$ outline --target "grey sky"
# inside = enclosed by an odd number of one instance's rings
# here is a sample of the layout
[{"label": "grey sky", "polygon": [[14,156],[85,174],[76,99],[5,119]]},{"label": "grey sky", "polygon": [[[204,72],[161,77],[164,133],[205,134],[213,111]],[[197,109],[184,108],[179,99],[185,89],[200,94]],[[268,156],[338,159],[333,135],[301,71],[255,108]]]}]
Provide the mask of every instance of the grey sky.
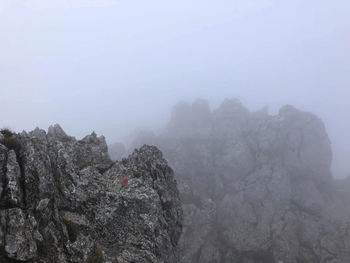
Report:
[{"label": "grey sky", "polygon": [[268,105],[274,114],[282,104],[292,104],[301,109],[314,112],[324,120],[333,143],[339,174],[350,173],[350,143],[349,137],[350,131],[350,0],[258,0],[254,1],[248,0],[179,0],[175,1],[97,0],[0,0],[0,127],[7,126],[18,131],[31,129],[38,126],[46,129],[51,123],[59,123],[70,134],[80,137],[94,130],[112,142],[135,127],[150,127],[159,125],[168,118],[171,106],[179,100],[208,99],[214,107],[226,97],[236,97],[252,110]]}]

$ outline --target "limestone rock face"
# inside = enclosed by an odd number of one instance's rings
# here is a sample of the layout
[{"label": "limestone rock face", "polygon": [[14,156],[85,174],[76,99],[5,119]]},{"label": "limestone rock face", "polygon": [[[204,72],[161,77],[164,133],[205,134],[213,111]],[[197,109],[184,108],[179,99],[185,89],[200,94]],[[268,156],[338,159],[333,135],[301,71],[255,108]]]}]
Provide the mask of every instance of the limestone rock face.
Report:
[{"label": "limestone rock face", "polygon": [[[182,212],[176,182],[171,169],[157,148],[145,145],[120,162],[112,162],[108,156],[106,143],[104,137],[98,137],[93,133],[80,140],[66,135],[59,125],[49,127],[48,133],[39,129],[26,133],[1,136],[0,147],[0,262],[25,262],[56,263],[81,262],[87,263],[108,262],[118,263],[137,262],[148,262],[171,263],[178,262],[177,245],[182,229]],[[12,148],[13,142],[20,147]]]},{"label": "limestone rock face", "polygon": [[212,111],[202,100],[193,104],[182,103],[175,107],[171,119],[163,133],[144,140],[136,137],[134,147],[144,142],[151,142],[160,148],[174,170],[178,182],[184,213],[184,227],[180,242],[181,255],[180,262],[185,263],[302,263],[317,263],[322,262],[345,263],[350,261],[350,210],[348,206],[350,188],[350,184],[339,184],[331,177],[330,168],[332,158],[331,145],[322,121],[312,114],[298,110],[291,106],[284,106],[276,116],[269,115],[266,109],[252,113],[242,106],[238,100],[233,99],[224,101],[220,107]]}]

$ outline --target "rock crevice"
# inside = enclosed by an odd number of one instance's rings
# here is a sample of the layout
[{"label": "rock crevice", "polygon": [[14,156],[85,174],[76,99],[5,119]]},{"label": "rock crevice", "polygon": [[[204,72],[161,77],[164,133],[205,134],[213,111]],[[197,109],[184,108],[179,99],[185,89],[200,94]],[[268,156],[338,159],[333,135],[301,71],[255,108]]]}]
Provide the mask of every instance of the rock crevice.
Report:
[{"label": "rock crevice", "polygon": [[[82,262],[86,263],[113,262],[123,263],[130,262],[146,262],[173,263],[178,262],[177,253],[177,244],[182,228],[182,213],[177,186],[173,173],[157,148],[150,146],[143,146],[129,157],[120,162],[112,162],[108,156],[107,147],[104,137],[98,137],[93,133],[80,140],[68,136],[59,125],[49,127],[48,133],[38,128],[29,133],[11,134],[11,139],[22,146],[16,151],[4,142],[4,136],[1,132],[0,149],[0,197],[0,262],[38,262],[43,263],[56,262],[61,263]],[[127,178],[127,184],[122,184],[123,178]]]}]

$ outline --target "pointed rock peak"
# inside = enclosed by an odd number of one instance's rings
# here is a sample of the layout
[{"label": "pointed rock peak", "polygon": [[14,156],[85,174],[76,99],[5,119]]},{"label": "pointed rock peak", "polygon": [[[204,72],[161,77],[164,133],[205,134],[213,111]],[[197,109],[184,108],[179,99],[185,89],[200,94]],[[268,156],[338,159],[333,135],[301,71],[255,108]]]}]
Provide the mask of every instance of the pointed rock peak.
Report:
[{"label": "pointed rock peak", "polygon": [[28,134],[24,129],[20,134],[20,136],[24,137],[27,136],[28,136]]},{"label": "pointed rock peak", "polygon": [[137,154],[143,156],[147,159],[152,158],[150,159],[154,158],[159,159],[163,158],[162,152],[155,146],[145,145],[144,145],[139,149],[134,151],[134,154]]},{"label": "pointed rock peak", "polygon": [[86,136],[82,139],[81,138],[81,142],[92,144],[99,145],[107,148],[107,144],[104,136],[102,135],[98,137],[96,133],[93,131],[91,134]]},{"label": "pointed rock peak", "polygon": [[91,143],[98,143],[99,141],[99,140],[95,132],[94,131],[89,135],[85,136],[81,141]]},{"label": "pointed rock peak", "polygon": [[98,140],[103,143],[107,143],[106,142],[105,136],[102,135],[98,137]]},{"label": "pointed rock peak", "polygon": [[30,132],[31,136],[34,136],[40,138],[44,138],[46,136],[46,132],[44,130],[37,127],[32,131]]},{"label": "pointed rock peak", "polygon": [[57,138],[58,139],[68,138],[67,134],[64,131],[60,126],[59,124],[55,124],[55,125],[49,127],[48,130],[48,136]]}]

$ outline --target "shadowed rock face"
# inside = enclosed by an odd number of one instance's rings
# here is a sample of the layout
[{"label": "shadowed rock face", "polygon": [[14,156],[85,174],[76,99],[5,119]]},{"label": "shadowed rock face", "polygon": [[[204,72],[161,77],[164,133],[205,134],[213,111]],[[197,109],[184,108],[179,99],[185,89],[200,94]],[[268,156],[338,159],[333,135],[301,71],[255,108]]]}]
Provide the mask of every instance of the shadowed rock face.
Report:
[{"label": "shadowed rock face", "polygon": [[276,116],[268,115],[267,110],[251,113],[236,100],[225,100],[220,107],[212,111],[204,100],[191,104],[182,103],[175,107],[170,121],[162,134],[158,136],[138,137],[134,146],[144,143],[152,143],[160,148],[174,170],[179,186],[184,214],[184,227],[180,242],[181,255],[180,262],[185,263],[259,263],[310,263],[323,262],[342,263],[349,262],[350,254],[350,210],[348,206],[350,184],[339,184],[331,177],[330,170],[332,156],[330,143],[322,121],[312,114],[300,111],[290,106],[284,106]]},{"label": "shadowed rock face", "polygon": [[49,263],[84,262],[88,263],[105,262],[160,262],[168,263],[177,262],[177,244],[182,228],[182,214],[177,187],[172,171],[157,148],[149,146],[143,146],[121,162],[113,162],[109,159],[104,137],[97,137],[94,133],[78,141],[74,138],[66,135],[59,125],[48,128],[48,132],[38,129],[28,133],[15,134],[10,137],[21,144],[21,149],[17,152],[8,148],[3,135],[1,133],[0,154],[0,262],[38,262]]}]

